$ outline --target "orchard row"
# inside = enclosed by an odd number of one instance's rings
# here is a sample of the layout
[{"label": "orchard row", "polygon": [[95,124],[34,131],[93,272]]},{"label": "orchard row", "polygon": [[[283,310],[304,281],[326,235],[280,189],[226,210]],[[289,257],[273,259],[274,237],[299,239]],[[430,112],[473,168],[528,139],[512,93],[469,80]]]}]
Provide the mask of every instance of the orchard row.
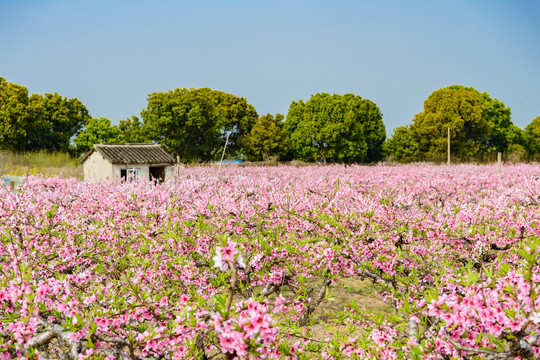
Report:
[{"label": "orchard row", "polygon": [[[500,175],[489,166],[333,166],[317,167],[227,168],[196,167],[178,168],[176,178],[163,184],[114,182],[82,183],[73,180],[28,178],[24,186],[14,193],[0,188],[0,359],[26,358],[31,359],[308,359],[531,359],[540,357],[539,331],[540,323],[540,168],[527,165],[507,166]],[[353,301],[321,323],[314,317],[329,301],[333,290],[350,279],[369,280],[392,309],[386,314],[371,314]],[[322,337],[320,327],[327,327]]]}]

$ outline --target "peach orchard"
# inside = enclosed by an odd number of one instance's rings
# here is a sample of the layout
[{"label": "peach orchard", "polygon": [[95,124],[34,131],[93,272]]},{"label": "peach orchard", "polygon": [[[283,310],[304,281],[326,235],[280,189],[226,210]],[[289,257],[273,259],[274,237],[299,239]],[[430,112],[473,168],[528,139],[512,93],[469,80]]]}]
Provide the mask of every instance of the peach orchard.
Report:
[{"label": "peach orchard", "polygon": [[[494,166],[467,165],[445,166],[416,165],[363,167],[334,165],[321,167],[222,168],[219,175],[210,167],[178,168],[178,177],[163,184],[118,182],[84,183],[62,178],[43,179],[31,177],[16,192],[0,188],[0,359],[383,359],[537,359],[540,355],[540,168],[532,165],[509,165],[499,174]],[[333,287],[348,278],[368,279],[377,287],[380,297],[394,308],[382,317],[362,311],[353,301],[328,320],[325,337],[313,333],[313,316],[331,295]]]}]

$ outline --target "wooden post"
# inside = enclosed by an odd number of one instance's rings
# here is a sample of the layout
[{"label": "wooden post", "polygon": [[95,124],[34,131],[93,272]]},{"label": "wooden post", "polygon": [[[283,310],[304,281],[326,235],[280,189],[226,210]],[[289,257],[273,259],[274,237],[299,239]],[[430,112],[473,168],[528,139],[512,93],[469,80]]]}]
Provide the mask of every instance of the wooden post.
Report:
[{"label": "wooden post", "polygon": [[451,152],[450,143],[450,127],[448,127],[448,142],[447,149],[448,147],[447,152],[447,165],[450,165],[451,160],[450,157],[450,150]]},{"label": "wooden post", "polygon": [[501,167],[502,157],[502,153],[500,152],[498,152],[497,163],[497,170],[500,175],[501,172]]}]

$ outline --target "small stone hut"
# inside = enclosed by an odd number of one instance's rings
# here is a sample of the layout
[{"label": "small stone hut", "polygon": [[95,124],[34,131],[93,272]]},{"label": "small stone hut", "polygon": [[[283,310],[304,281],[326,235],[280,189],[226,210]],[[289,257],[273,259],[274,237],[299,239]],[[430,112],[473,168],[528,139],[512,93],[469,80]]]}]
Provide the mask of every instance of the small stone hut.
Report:
[{"label": "small stone hut", "polygon": [[172,166],[175,162],[174,158],[158,145],[150,143],[142,143],[137,144],[96,144],[93,149],[84,156],[81,160],[84,170],[84,181],[97,181],[101,179],[112,178],[122,178],[128,180],[135,178],[164,181],[172,176]]}]

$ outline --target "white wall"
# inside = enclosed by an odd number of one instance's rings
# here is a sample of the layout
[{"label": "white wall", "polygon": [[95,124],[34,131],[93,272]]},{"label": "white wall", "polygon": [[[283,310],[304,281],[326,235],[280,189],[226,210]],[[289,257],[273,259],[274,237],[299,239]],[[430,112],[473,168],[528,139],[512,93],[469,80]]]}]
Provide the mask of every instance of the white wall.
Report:
[{"label": "white wall", "polygon": [[171,179],[172,179],[173,175],[173,166],[166,166],[165,169],[165,180],[167,181]]},{"label": "white wall", "polygon": [[83,165],[84,175],[84,181],[97,181],[103,179],[109,178],[113,178],[113,166],[96,151],[94,151],[86,160]]}]

